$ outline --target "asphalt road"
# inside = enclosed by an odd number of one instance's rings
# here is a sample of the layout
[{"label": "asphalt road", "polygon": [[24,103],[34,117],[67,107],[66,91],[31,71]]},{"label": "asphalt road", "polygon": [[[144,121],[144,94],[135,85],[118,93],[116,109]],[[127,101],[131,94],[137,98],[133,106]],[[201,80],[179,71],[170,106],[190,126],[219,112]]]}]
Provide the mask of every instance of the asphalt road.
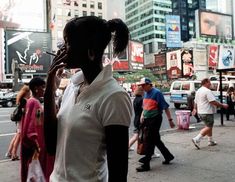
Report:
[{"label": "asphalt road", "polygon": [[[7,152],[8,146],[10,141],[14,134],[16,130],[16,128],[15,123],[10,120],[10,112],[11,114],[14,109],[15,108],[6,108],[0,107],[0,160],[4,160],[5,153]],[[176,118],[174,106],[169,101],[169,96],[165,96],[166,101],[170,104],[170,110],[172,114],[172,117],[175,123],[176,123]],[[163,121],[162,125],[161,130],[165,130],[170,128],[167,120],[165,114],[163,114]],[[131,123],[130,132],[130,137],[131,137],[133,129],[133,122]],[[194,117],[191,117],[191,123],[195,123],[196,121]],[[182,109],[184,109],[183,107]]]}]

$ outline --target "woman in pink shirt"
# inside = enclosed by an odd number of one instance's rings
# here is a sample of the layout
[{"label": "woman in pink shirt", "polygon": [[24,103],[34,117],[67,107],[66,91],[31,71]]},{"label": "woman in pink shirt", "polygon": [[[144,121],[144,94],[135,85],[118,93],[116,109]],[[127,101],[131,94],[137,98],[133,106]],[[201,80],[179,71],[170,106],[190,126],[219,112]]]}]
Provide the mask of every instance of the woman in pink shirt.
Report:
[{"label": "woman in pink shirt", "polygon": [[44,94],[45,82],[42,78],[36,77],[29,82],[29,87],[32,93],[31,98],[27,100],[25,117],[23,120],[22,125],[21,160],[21,181],[24,182],[27,180],[28,167],[33,155],[35,151],[39,152],[39,160],[41,164],[42,169],[47,180],[48,181],[51,172],[53,167],[54,160],[54,156],[48,156],[45,150],[44,138],[43,125],[44,127],[43,114],[43,107],[40,101]]}]

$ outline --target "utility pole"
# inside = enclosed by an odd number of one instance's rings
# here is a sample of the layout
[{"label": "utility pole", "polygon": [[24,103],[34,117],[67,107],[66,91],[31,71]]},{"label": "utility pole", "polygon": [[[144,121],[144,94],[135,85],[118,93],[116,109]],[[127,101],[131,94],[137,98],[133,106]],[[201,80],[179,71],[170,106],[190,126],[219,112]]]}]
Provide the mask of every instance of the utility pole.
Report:
[{"label": "utility pole", "polygon": [[13,59],[12,62],[11,66],[13,78],[13,91],[15,91],[19,90],[19,86],[18,81],[19,75],[18,71],[19,73],[19,66],[17,60]]}]

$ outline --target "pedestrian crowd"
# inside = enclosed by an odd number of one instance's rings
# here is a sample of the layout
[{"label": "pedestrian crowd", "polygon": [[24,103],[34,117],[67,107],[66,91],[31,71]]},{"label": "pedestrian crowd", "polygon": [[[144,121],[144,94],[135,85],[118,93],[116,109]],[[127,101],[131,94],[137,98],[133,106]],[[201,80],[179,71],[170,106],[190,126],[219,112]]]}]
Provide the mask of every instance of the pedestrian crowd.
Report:
[{"label": "pedestrian crowd", "polygon": [[[21,165],[21,182],[32,180],[31,167],[33,160],[38,159],[42,172],[44,181],[57,182],[61,181],[114,182],[127,182],[128,166],[128,153],[135,141],[139,145],[140,133],[144,131],[144,156],[138,160],[142,164],[136,168],[137,173],[151,170],[150,164],[156,146],[164,158],[162,165],[169,165],[175,157],[165,145],[162,140],[159,132],[163,119],[162,115],[164,112],[171,128],[175,127],[169,107],[161,91],[153,86],[152,80],[145,77],[141,79],[134,93],[135,97],[132,103],[129,95],[117,82],[113,77],[111,64],[103,67],[102,62],[104,51],[112,38],[114,54],[117,55],[127,48],[129,33],[127,26],[119,19],[114,19],[107,21],[94,16],[88,16],[70,19],[64,29],[64,44],[58,51],[48,72],[46,83],[41,77],[34,77],[28,84],[23,86],[17,96],[17,105],[21,105],[23,112],[21,119],[17,124],[17,131],[10,144],[6,156],[14,160],[20,159]],[[208,136],[208,145],[213,146],[217,144],[212,137],[212,132],[216,107],[227,109],[227,120],[230,114],[234,114],[234,89],[230,88],[227,94],[227,104],[219,103],[215,98],[210,89],[210,79],[202,79],[202,86],[196,93],[192,93],[188,101],[189,108],[199,123],[204,121],[205,127],[191,141],[200,150],[200,141],[204,136]],[[55,96],[63,69],[77,69],[81,69],[73,75],[58,103]],[[134,135],[129,139],[129,128],[131,119],[134,113]],[[20,142],[20,158],[16,153]]]}]

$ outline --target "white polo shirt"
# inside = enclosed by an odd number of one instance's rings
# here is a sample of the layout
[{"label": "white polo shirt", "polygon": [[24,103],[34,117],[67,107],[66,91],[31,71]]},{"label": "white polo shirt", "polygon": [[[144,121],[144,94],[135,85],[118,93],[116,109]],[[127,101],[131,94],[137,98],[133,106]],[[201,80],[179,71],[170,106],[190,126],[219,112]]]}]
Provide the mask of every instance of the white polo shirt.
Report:
[{"label": "white polo shirt", "polygon": [[104,182],[108,181],[108,175],[106,157],[106,149],[104,127],[110,125],[121,125],[129,127],[132,114],[132,104],[130,98],[123,88],[122,88],[112,76],[111,65],[107,65],[90,85],[87,89],[80,94],[77,99],[77,103],[74,102],[79,88],[79,84],[83,81],[83,76],[82,72],[77,73],[72,79],[72,83],[67,87],[62,100],[61,107],[58,113],[58,131],[56,157],[53,171],[50,177],[50,182]]},{"label": "white polo shirt", "polygon": [[198,114],[211,114],[215,113],[216,109],[216,107],[210,104],[211,101],[215,101],[216,99],[211,90],[203,86],[201,87],[197,90],[195,97],[195,100],[194,100],[197,105],[197,110]]}]

